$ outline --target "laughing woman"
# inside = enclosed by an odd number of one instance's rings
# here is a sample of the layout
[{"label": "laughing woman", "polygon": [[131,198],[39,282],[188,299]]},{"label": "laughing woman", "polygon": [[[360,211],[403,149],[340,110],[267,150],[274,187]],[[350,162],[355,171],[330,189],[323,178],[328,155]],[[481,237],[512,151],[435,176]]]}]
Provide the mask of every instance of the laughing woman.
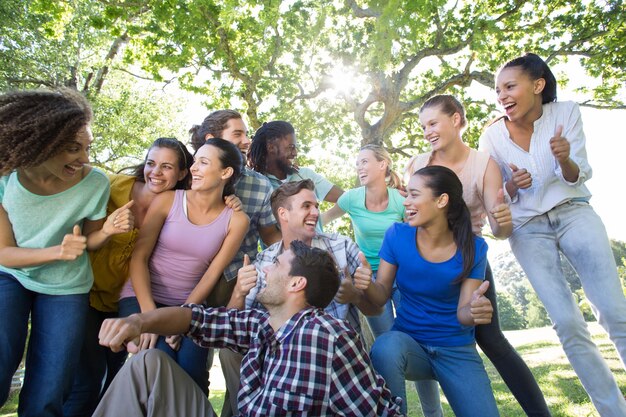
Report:
[{"label": "laughing woman", "polygon": [[133,228],[133,217],[127,205],[116,210],[105,220],[106,206],[109,195],[109,182],[104,173],[89,166],[89,150],[92,139],[90,125],[92,114],[89,104],[79,93],[71,90],[49,91],[11,92],[0,97],[0,173],[5,176],[0,178],[0,309],[0,405],[6,401],[13,376],[22,359],[28,332],[29,316],[31,322],[24,383],[20,393],[18,412],[20,416],[62,416],[62,402],[70,390],[82,343],[88,306],[88,293],[94,278],[85,249],[95,250],[104,244],[112,235],[126,232]]},{"label": "laughing woman", "polygon": [[488,417],[499,416],[487,374],[475,346],[474,326],[491,322],[492,304],[483,296],[489,284],[483,281],[485,276],[487,245],[483,239],[473,234],[469,211],[463,199],[462,186],[454,171],[440,166],[430,166],[421,169],[412,176],[407,187],[408,195],[404,203],[408,223],[395,223],[386,233],[380,252],[380,263],[376,281],[360,280],[354,284],[374,303],[382,307],[389,299],[395,281],[402,297],[393,328],[377,338],[371,350],[372,364],[385,380],[393,395],[403,398],[403,412],[407,414],[406,393],[406,380],[438,379],[456,417]]},{"label": "laughing woman", "polygon": [[[122,291],[120,303],[120,316],[127,316],[133,313],[150,311],[165,306],[177,306],[187,303],[203,304],[223,272],[238,250],[248,227],[249,221],[244,212],[231,210],[224,202],[224,196],[233,194],[235,185],[243,169],[242,155],[236,146],[222,139],[208,139],[195,155],[195,160],[190,170],[192,175],[191,190],[166,191],[156,197],[150,207],[136,243],[130,266],[130,279]],[[174,335],[163,339],[151,334],[143,334],[140,343],[142,349],[156,347],[168,353],[194,380],[204,391],[208,393],[208,374],[205,366],[208,350],[194,344],[191,340]]]},{"label": "laughing woman", "polygon": [[507,114],[487,128],[481,139],[481,145],[498,163],[512,200],[513,232],[509,240],[513,252],[547,311],[568,358],[599,413],[602,417],[626,416],[626,402],[606,362],[591,336],[561,267],[560,253],[564,254],[576,271],[600,324],[606,329],[622,360],[626,364],[626,304],[613,255],[604,225],[589,203],[591,195],[585,184],[592,174],[587,158],[580,111],[574,102],[557,102],[557,82],[549,67],[539,56],[530,53],[506,63],[496,77],[497,100]]}]

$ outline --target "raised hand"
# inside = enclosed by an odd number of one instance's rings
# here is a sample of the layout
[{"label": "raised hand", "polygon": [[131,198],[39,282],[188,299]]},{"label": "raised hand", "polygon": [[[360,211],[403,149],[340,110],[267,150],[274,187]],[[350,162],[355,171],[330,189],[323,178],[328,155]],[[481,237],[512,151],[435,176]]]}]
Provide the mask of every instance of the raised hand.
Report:
[{"label": "raised hand", "polygon": [[257,283],[258,275],[256,268],[251,262],[249,257],[246,253],[244,256],[243,265],[238,272],[237,280],[234,291],[235,291],[242,297],[247,296],[251,289],[255,287]]},{"label": "raised hand", "polygon": [[527,170],[523,168],[518,168],[513,162],[508,164],[512,171],[512,181],[515,186],[519,189],[524,189],[528,188],[532,185],[532,181],[531,174]]},{"label": "raised hand", "polygon": [[484,281],[472,294],[470,305],[470,313],[475,325],[484,324],[489,324],[491,321],[493,312],[493,308],[489,299],[487,299],[484,295],[489,287],[489,281]]},{"label": "raised hand", "polygon": [[134,204],[134,200],[132,200],[127,203],[110,214],[103,225],[102,230],[108,236],[116,234],[119,234],[131,231],[134,227],[134,216],[130,209]]},{"label": "raised hand", "polygon": [[87,244],[87,238],[81,234],[80,226],[76,225],[73,228],[73,233],[65,235],[62,242],[59,246],[59,252],[57,256],[57,260],[72,261],[78,258],[85,251]]},{"label": "raised hand", "polygon": [[566,138],[562,137],[563,126],[559,125],[556,129],[554,136],[550,140],[550,145],[552,153],[559,163],[563,163],[567,161],[570,155],[570,145]]},{"label": "raised hand", "polygon": [[356,303],[360,297],[360,292],[356,289],[349,271],[347,265],[344,269],[344,277],[341,282],[339,288],[335,297],[335,301],[341,304]]},{"label": "raised hand", "polygon": [[359,259],[362,265],[356,269],[355,273],[353,277],[354,283],[355,288],[362,290],[367,290],[371,283],[372,277],[372,272],[371,267],[365,256],[362,252],[359,252]]},{"label": "raised hand", "polygon": [[505,201],[504,191],[501,187],[498,191],[494,207],[490,211],[494,219],[500,227],[508,225],[512,223],[512,217],[509,206]]}]

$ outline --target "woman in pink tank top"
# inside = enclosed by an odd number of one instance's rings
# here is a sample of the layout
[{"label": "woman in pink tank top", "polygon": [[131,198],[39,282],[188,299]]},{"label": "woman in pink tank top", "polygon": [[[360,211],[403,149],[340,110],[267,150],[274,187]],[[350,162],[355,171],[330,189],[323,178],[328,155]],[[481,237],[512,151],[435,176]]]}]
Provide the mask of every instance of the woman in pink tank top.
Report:
[{"label": "woman in pink tank top", "polygon": [[[232,144],[222,139],[212,138],[194,154],[194,163],[190,169],[192,177],[191,190],[180,190],[163,192],[156,197],[150,206],[133,251],[130,267],[130,282],[122,292],[120,303],[120,315],[125,316],[139,311],[144,312],[167,306],[178,306],[184,303],[203,304],[239,248],[249,224],[246,214],[241,211],[234,211],[225,205],[224,196],[234,194],[234,186],[242,173],[243,163],[240,151]],[[208,392],[208,374],[205,366],[208,350],[195,345],[191,340],[174,335],[164,339],[152,334],[142,334],[138,346],[143,349],[156,347],[166,352],[193,378],[203,391]]]},{"label": "woman in pink tank top", "polygon": [[[463,185],[463,197],[470,211],[474,233],[480,235],[484,222],[488,219],[493,236],[504,240],[512,234],[512,219],[509,207],[505,202],[504,197],[502,177],[497,163],[486,154],[471,148],[462,140],[462,133],[467,123],[464,107],[456,98],[450,95],[439,95],[431,98],[425,102],[420,110],[420,122],[424,131],[424,137],[431,145],[432,151],[418,155],[410,160],[406,170],[409,176],[426,165],[438,165],[447,167],[456,173]],[[499,325],[495,287],[490,267],[488,263],[485,279],[491,282],[486,294],[494,309],[491,324],[476,326],[475,332],[476,342],[491,361],[528,416],[551,416],[542,393],[527,365],[503,335]],[[422,403],[424,415],[428,417],[438,417],[442,415],[437,384],[433,381],[419,381],[415,383]]]}]

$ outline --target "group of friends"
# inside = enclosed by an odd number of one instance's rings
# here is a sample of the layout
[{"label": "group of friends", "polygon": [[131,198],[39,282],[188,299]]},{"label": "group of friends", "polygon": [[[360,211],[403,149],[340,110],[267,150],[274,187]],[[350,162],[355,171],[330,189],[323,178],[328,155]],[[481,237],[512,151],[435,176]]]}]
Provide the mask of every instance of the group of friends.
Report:
[{"label": "group of friends", "polygon": [[[528,416],[550,416],[548,405],[528,366],[507,340],[499,327],[496,294],[482,229],[487,221],[495,238],[506,239],[551,319],[566,354],[601,417],[626,416],[626,401],[587,328],[559,263],[562,252],[577,272],[600,324],[606,329],[624,363],[626,359],[626,305],[605,228],[589,204],[590,194],[584,183],[591,175],[578,105],[556,100],[557,81],[543,59],[530,53],[505,63],[496,76],[497,100],[505,113],[483,131],[478,152],[461,139],[467,122],[464,107],[453,95],[436,95],[425,102],[418,115],[431,151],[411,158],[405,171],[406,188],[393,170],[388,152],[379,145],[365,145],[357,154],[356,173],[361,186],[345,192],[311,169],[296,166],[297,144],[294,126],[281,120],[262,124],[251,141],[241,114],[232,110],[216,110],[190,131],[193,156],[184,143],[172,138],[158,138],[148,150],[143,163],[122,173],[108,175],[89,165],[91,109],[85,98],[73,90],[9,92],[0,97],[0,404],[7,400],[13,375],[25,355],[25,375],[18,406],[19,416],[215,416],[208,398],[209,372],[217,348],[227,388],[221,416],[398,416],[407,414],[406,381],[414,381],[425,417],[441,417],[440,386],[457,417],[499,416],[497,404],[476,344],[485,353]],[[356,242],[338,233],[322,233],[323,226],[346,213],[351,217]],[[365,316],[375,338],[369,353],[361,342],[361,315]],[[319,201],[336,203],[332,209],[320,214]]]}]

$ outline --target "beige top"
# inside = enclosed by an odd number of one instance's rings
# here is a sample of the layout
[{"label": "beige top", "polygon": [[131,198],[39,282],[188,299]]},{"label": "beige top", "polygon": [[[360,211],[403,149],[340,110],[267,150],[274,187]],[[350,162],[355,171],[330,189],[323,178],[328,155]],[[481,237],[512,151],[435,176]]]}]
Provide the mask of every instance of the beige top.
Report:
[{"label": "beige top", "polygon": [[[460,172],[456,172],[463,186],[463,197],[471,215],[473,233],[481,236],[481,230],[485,223],[487,214],[484,203],[483,196],[483,188],[484,178],[490,157],[487,153],[478,151],[471,148],[468,158]],[[433,156],[433,152],[427,152],[415,156],[410,159],[405,170],[405,175],[411,175],[418,170],[431,164]]]}]

